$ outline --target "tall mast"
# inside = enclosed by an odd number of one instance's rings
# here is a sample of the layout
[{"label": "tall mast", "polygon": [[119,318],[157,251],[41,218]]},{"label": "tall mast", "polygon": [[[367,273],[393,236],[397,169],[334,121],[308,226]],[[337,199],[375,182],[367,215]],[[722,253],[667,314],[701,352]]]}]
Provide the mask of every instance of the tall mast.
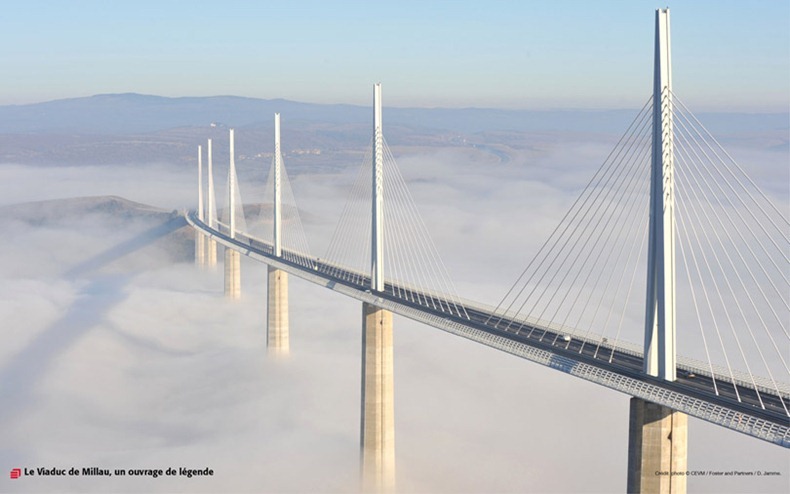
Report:
[{"label": "tall mast", "polygon": [[282,253],[281,236],[282,232],[281,219],[281,171],[282,161],[280,141],[280,114],[275,112],[275,126],[274,130],[275,136],[274,163],[274,199],[273,214],[274,218],[273,225],[273,236],[274,256],[281,257]]},{"label": "tall mast", "polygon": [[377,83],[374,87],[374,105],[372,175],[372,240],[371,245],[372,249],[371,256],[371,291],[384,292],[383,265],[383,228],[382,224],[383,188],[383,143],[381,105],[381,84]]},{"label": "tall mast", "polygon": [[208,225],[210,228],[214,228],[215,224],[215,219],[216,210],[212,162],[212,140],[208,138],[207,145],[207,151],[208,167],[207,171],[208,175],[208,215],[207,213]]},{"label": "tall mast", "polygon": [[670,381],[676,380],[675,275],[675,239],[673,109],[672,105],[670,31],[669,9],[658,9],[656,14],[653,104],[653,137],[652,146],[649,239],[645,328],[644,373]]},{"label": "tall mast", "polygon": [[230,215],[229,224],[231,238],[235,238],[235,190],[236,186],[235,182],[236,178],[235,164],[234,137],[234,129],[230,129],[229,134],[230,160],[228,182],[229,211]]},{"label": "tall mast", "polygon": [[204,221],[204,209],[203,194],[202,161],[202,146],[198,144],[198,209],[197,207],[198,218],[201,222]]}]

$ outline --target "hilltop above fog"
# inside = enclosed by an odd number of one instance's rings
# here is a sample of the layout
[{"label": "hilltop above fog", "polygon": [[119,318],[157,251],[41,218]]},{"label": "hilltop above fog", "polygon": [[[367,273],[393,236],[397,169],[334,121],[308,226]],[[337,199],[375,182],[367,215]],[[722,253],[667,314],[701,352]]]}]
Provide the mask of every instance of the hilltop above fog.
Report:
[{"label": "hilltop above fog", "polygon": [[169,211],[115,196],[93,196],[22,203],[0,207],[0,224],[15,224],[12,231],[16,232],[29,227],[28,232],[51,232],[57,240],[51,247],[59,252],[77,250],[76,243],[90,242],[91,238],[97,239],[98,244],[107,243],[108,237],[118,237],[114,245],[105,251],[92,253],[88,249],[75,257],[81,261],[70,270],[87,271],[112,266],[114,261],[131,262],[137,268],[147,268],[167,265],[176,262],[190,262],[194,257],[194,234],[178,211]]},{"label": "hilltop above fog", "polygon": [[93,196],[91,197],[78,197],[67,199],[58,199],[9,205],[0,207],[0,217],[10,218],[37,226],[51,226],[77,218],[84,217],[88,215],[109,215],[115,220],[130,220],[141,219],[157,221],[164,221],[179,213],[175,211],[168,211],[152,206],[132,201],[116,196]]}]

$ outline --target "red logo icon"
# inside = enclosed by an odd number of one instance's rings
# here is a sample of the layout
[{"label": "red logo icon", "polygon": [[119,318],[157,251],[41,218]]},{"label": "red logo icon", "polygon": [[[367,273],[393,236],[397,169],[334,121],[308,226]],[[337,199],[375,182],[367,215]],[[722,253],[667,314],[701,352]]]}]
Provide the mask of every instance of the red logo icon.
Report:
[{"label": "red logo icon", "polygon": [[21,475],[21,469],[17,468],[15,468],[11,470],[10,474],[10,478],[13,479],[18,479]]}]

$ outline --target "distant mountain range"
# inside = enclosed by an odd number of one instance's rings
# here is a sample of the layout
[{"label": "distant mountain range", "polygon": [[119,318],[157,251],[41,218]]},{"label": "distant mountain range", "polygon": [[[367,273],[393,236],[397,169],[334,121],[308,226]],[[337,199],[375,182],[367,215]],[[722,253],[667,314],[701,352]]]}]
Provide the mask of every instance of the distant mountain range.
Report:
[{"label": "distant mountain range", "polygon": [[[156,132],[178,127],[206,126],[215,123],[238,127],[269,125],[275,112],[280,112],[287,121],[345,124],[367,124],[371,119],[371,109],[363,106],[304,103],[279,99],[262,99],[228,96],[170,98],[158,96],[126,93],[122,94],[108,94],[23,105],[0,105],[0,133],[43,133],[116,134]],[[385,125],[409,126],[469,133],[484,131],[532,131],[615,132],[624,129],[637,110],[511,110],[476,108],[449,109],[445,108],[384,108]],[[718,130],[733,131],[747,128],[758,131],[788,128],[788,114],[715,113],[699,115]]]},{"label": "distant mountain range", "polygon": [[[196,144],[211,136],[221,142],[228,126],[243,130],[236,138],[242,140],[239,152],[258,157],[264,151],[259,143],[271,141],[272,116],[276,111],[282,114],[284,138],[289,135],[287,146],[298,154],[322,151],[327,162],[345,160],[347,156],[336,155],[339,151],[357,150],[366,145],[372,118],[371,108],[363,106],[303,103],[279,99],[261,99],[227,96],[174,98],[128,93],[108,94],[23,105],[0,105],[0,161],[27,164],[116,164],[153,161],[186,162],[193,158]],[[445,146],[448,142],[488,146],[490,133],[513,133],[514,142],[529,133],[621,134],[627,127],[637,110],[512,110],[473,108],[394,108],[384,106],[385,132],[392,146]],[[786,137],[790,119],[788,114],[704,113],[697,116],[716,135],[770,133]],[[258,145],[245,145],[243,138]],[[327,158],[327,153],[335,153],[334,158]]]}]

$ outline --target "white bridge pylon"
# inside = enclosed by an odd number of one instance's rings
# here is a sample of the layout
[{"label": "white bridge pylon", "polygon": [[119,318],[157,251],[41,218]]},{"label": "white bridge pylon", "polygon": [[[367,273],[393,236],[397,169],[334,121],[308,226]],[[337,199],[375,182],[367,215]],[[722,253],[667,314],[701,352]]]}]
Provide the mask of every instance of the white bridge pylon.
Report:
[{"label": "white bridge pylon", "polygon": [[[235,162],[235,134],[234,129],[229,129],[229,142],[230,154],[227,184],[227,190],[228,206],[226,212],[226,225],[230,239],[235,239],[238,225],[244,230],[244,220],[243,203],[240,198]],[[240,253],[233,249],[225,249],[225,296],[231,299],[239,299],[241,295],[241,282]]]},{"label": "white bridge pylon", "polygon": [[654,83],[653,96],[652,150],[650,186],[650,207],[645,324],[644,369],[646,374],[670,381],[676,380],[676,340],[675,219],[674,164],[672,90],[669,9],[659,9],[656,14]]},{"label": "white bridge pylon", "polygon": [[707,130],[673,91],[668,9],[658,9],[655,19],[654,92],[553,232],[486,320],[491,327],[567,349],[592,358],[614,364],[618,350],[639,357],[642,373],[669,382],[699,382],[702,373],[715,396],[778,410],[790,417],[788,390],[790,333],[788,326],[790,283],[787,275],[790,222]]},{"label": "white bridge pylon", "polygon": [[268,172],[264,175],[254,174],[262,177],[263,188],[258,187],[245,189],[245,198],[253,198],[245,209],[247,211],[245,236],[255,240],[256,246],[277,257],[311,269],[315,269],[315,262],[304,230],[299,207],[294,196],[282,149],[281,134],[281,115],[275,112],[273,122],[274,146]]},{"label": "white bridge pylon", "polygon": [[414,201],[384,136],[380,84],[375,84],[374,89],[373,133],[368,154],[364,157],[322,262],[318,267],[321,271],[355,285],[363,286],[373,292],[384,293],[442,314],[459,315],[468,319],[467,312]]}]

